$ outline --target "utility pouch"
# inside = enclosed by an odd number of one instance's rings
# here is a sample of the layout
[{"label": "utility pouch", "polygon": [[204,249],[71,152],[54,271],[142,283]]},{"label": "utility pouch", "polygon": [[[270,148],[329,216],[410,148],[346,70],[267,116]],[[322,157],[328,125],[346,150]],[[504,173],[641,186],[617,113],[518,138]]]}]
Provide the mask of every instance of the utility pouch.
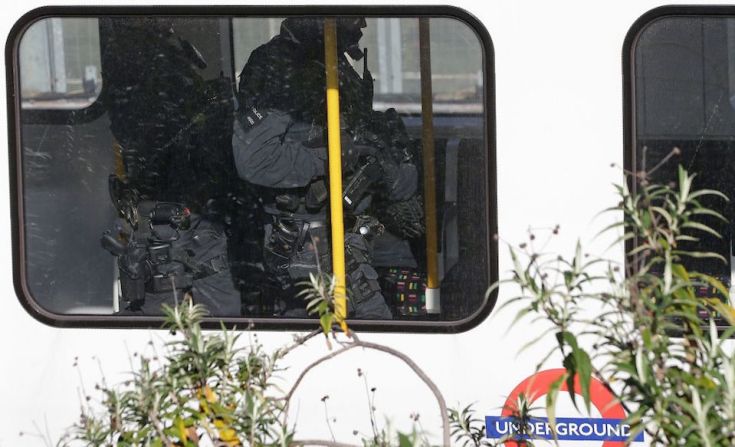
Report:
[{"label": "utility pouch", "polygon": [[186,271],[184,265],[179,263],[170,263],[163,265],[157,266],[156,273],[152,275],[151,279],[148,284],[148,291],[154,293],[171,292],[175,290],[180,290],[192,288],[193,283],[193,274]]},{"label": "utility pouch", "polygon": [[130,242],[125,248],[123,253],[118,256],[117,261],[122,297],[131,303],[131,307],[140,306],[145,301],[146,285],[149,274],[149,270],[147,264],[148,256],[148,252],[145,245],[134,242]]},{"label": "utility pouch", "polygon": [[326,202],[328,195],[327,189],[324,180],[319,180],[311,183],[308,189],[305,199],[305,205],[308,211],[313,212],[317,211],[323,207]]}]

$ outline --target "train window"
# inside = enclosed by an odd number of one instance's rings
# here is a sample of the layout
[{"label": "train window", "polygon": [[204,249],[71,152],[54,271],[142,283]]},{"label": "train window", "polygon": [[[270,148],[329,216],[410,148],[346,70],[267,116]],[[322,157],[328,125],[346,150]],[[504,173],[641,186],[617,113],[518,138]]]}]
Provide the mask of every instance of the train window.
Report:
[{"label": "train window", "polygon": [[[151,326],[160,320],[162,306],[188,297],[208,308],[212,321],[253,322],[259,328],[303,328],[315,325],[300,294],[310,274],[330,275],[344,266],[348,313],[356,327],[370,330],[457,331],[474,326],[491,311],[493,300],[484,293],[496,274],[494,163],[492,112],[492,47],[484,28],[459,9],[443,8],[396,8],[379,17],[374,9],[344,8],[344,12],[274,8],[269,15],[226,7],[215,15],[196,15],[196,9],[101,8],[43,9],[26,17],[10,38],[16,63],[12,87],[21,92],[20,102],[8,106],[19,132],[10,139],[16,163],[16,290],[32,314],[54,325]],[[100,107],[100,115],[69,115],[59,122],[30,116],[32,107],[68,107],[77,91]],[[329,76],[338,79],[339,108],[326,102]],[[344,239],[344,257],[332,250],[332,240]],[[340,136],[339,146],[328,138],[330,125]],[[342,185],[341,200],[332,199],[335,182]],[[65,82],[67,95],[48,95]],[[54,75],[62,59],[66,77]]]},{"label": "train window", "polygon": [[[686,260],[690,268],[716,277],[733,291],[735,270],[733,220],[733,200],[735,196],[735,85],[735,8],[668,7],[655,10],[639,20],[629,34],[626,46],[627,99],[628,103],[627,142],[630,151],[626,159],[628,170],[635,172],[658,165],[675,147],[681,151],[677,159],[663,164],[651,176],[658,182],[675,181],[678,164],[697,175],[695,183],[698,188],[709,188],[721,191],[731,199],[729,203],[715,197],[705,204],[725,215],[730,222],[723,222],[713,218],[706,222],[722,235],[721,239],[707,234],[698,235],[697,250],[720,254],[727,262],[711,258]],[[700,296],[717,296],[717,291],[704,288],[697,291]]]},{"label": "train window", "polygon": [[61,109],[65,110],[82,109],[92,104],[101,90],[100,53],[97,19],[92,18],[49,18],[38,20],[27,29],[21,42],[20,54],[20,88],[22,109]]}]

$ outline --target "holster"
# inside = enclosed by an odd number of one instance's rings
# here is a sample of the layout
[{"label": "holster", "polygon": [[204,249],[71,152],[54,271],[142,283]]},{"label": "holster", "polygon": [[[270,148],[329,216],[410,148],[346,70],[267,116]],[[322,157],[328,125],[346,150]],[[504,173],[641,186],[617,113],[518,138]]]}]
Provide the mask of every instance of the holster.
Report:
[{"label": "holster", "polygon": [[225,248],[222,253],[214,252],[206,260],[196,259],[198,253],[210,253],[211,246],[200,248],[201,238],[206,239],[213,230],[207,226],[197,234],[198,228],[190,228],[190,222],[188,211],[183,205],[169,202],[157,202],[143,201],[135,207],[139,222],[135,228],[118,226],[116,236],[107,231],[102,238],[102,246],[117,258],[122,296],[129,304],[129,309],[134,310],[145,302],[146,294],[158,294],[176,291],[189,291],[193,286],[194,280],[212,275],[229,269]]}]

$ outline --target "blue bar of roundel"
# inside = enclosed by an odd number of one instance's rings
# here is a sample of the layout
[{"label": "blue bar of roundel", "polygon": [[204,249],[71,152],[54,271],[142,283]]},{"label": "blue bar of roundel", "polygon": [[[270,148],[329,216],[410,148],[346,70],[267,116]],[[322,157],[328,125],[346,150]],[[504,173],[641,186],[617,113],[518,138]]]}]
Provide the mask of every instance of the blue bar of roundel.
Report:
[{"label": "blue bar of roundel", "polygon": [[[630,433],[630,425],[622,423],[623,419],[583,418],[556,418],[557,439],[569,441],[626,441]],[[512,435],[517,435],[518,425],[513,417],[486,416],[486,438],[498,439]],[[531,418],[528,427],[528,434],[519,435],[514,439],[539,439],[552,440],[553,436],[547,418]],[[636,442],[644,442],[643,433],[639,433],[632,441]]]}]

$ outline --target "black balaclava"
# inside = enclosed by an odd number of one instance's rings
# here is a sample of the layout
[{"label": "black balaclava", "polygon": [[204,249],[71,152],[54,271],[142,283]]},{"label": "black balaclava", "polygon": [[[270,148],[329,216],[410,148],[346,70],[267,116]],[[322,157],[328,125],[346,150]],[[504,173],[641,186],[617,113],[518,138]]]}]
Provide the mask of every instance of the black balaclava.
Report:
[{"label": "black balaclava", "polygon": [[[323,32],[324,18],[320,17],[294,17],[283,20],[281,27],[281,35],[287,37],[291,38],[303,46],[312,50],[315,56],[323,54]],[[338,51],[345,52],[353,59],[358,60],[363,57],[363,53],[358,44],[362,36],[362,28],[366,27],[366,21],[364,17],[341,17],[337,19],[337,29]]]}]

